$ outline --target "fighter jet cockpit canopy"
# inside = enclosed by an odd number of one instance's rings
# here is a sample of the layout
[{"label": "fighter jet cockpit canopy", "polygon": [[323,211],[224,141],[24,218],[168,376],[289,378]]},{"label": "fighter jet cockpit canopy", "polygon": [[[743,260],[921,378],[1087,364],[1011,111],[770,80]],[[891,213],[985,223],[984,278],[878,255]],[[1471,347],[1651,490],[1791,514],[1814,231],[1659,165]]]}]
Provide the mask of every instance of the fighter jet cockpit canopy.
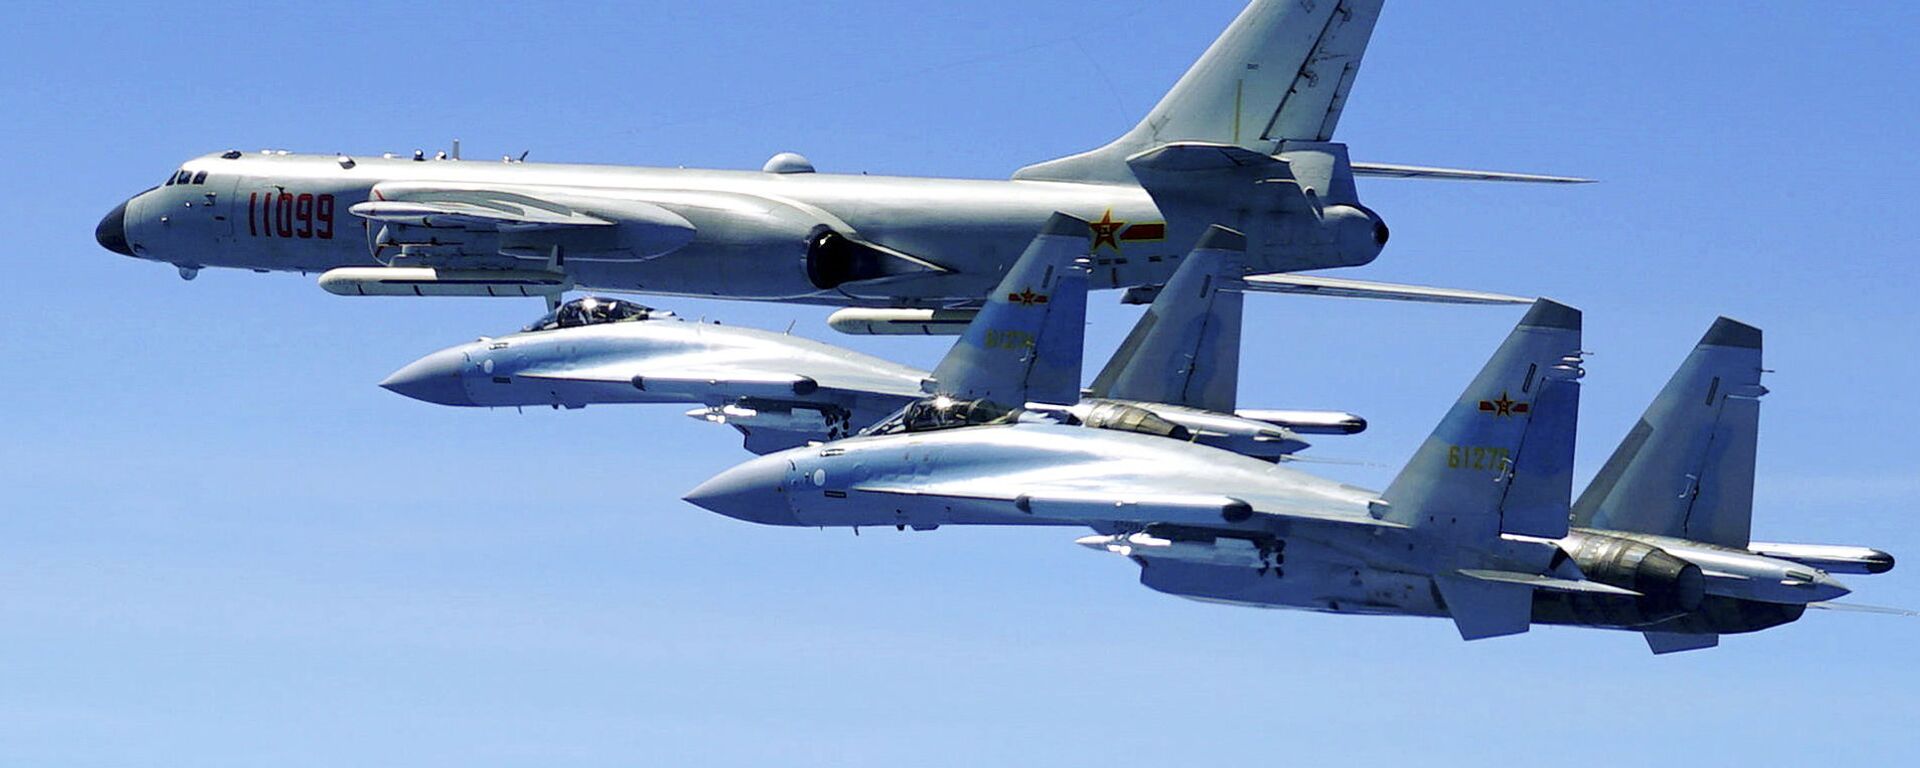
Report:
[{"label": "fighter jet cockpit canopy", "polygon": [[922,399],[911,403],[879,423],[862,431],[862,435],[881,435],[923,432],[991,424],[1010,423],[1018,418],[1021,409],[1007,407],[985,399],[962,400],[943,395]]},{"label": "fighter jet cockpit canopy", "polygon": [[530,333],[557,329],[625,322],[633,322],[675,316],[671,311],[659,310],[627,300],[591,296],[571,300],[559,305],[538,320],[524,327],[521,332]]}]

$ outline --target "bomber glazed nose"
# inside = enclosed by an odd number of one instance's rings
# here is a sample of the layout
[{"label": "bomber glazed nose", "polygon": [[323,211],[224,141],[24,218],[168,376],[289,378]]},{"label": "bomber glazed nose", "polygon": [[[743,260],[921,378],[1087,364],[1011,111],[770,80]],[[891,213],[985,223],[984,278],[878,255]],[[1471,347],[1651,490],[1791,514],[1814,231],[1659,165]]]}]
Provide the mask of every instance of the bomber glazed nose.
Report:
[{"label": "bomber glazed nose", "polygon": [[135,256],[125,235],[126,202],[122,202],[111,210],[99,223],[96,228],[96,240],[103,247],[110,251],[127,256]]}]

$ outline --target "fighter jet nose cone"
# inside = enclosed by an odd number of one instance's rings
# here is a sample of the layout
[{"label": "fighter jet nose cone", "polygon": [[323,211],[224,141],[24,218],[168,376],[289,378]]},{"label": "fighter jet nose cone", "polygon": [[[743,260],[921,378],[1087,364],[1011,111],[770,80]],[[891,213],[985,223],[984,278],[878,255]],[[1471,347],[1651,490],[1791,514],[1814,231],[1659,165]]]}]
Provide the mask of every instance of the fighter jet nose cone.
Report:
[{"label": "fighter jet nose cone", "polygon": [[125,235],[126,202],[122,202],[108,213],[99,223],[96,228],[96,240],[103,247],[112,252],[127,256],[135,256]]},{"label": "fighter jet nose cone", "polygon": [[683,497],[685,501],[713,512],[740,520],[770,525],[799,525],[786,496],[784,484],[788,462],[776,454],[757,458],[722,472],[693,489]]},{"label": "fighter jet nose cone", "polygon": [[395,393],[426,402],[454,406],[473,406],[477,405],[468,393],[462,380],[461,371],[465,357],[458,348],[432,353],[405,366],[382,381],[379,386]]}]

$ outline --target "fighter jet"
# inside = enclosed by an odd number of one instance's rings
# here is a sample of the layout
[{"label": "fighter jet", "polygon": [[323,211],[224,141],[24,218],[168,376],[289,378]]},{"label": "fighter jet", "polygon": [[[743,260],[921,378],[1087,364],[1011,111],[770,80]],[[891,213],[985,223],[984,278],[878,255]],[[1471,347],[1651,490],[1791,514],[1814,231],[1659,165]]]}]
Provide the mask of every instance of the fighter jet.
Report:
[{"label": "fighter jet", "polygon": [[734,427],[746,436],[746,447],[757,454],[845,436],[929,394],[1047,403],[1084,421],[1156,417],[1169,434],[1272,460],[1307,447],[1296,433],[1347,434],[1365,429],[1365,420],[1350,413],[1318,411],[1235,411],[1242,304],[1238,286],[1244,237],[1217,227],[1191,252],[1084,398],[1078,385],[1083,354],[1086,289],[1084,262],[1091,245],[1085,221],[1062,215],[1053,217],[991,296],[968,330],[933,372],[915,369],[843,348],[785,334],[685,319],[623,300],[589,297],[567,302],[518,333],[476,341],[432,353],[396,371],[381,386],[415,399],[447,405],[580,407],[605,403],[692,403],[688,416]]},{"label": "fighter jet", "polygon": [[1380,9],[1380,0],[1255,0],[1134,129],[1100,149],[1024,168],[1005,181],[823,174],[798,155],[782,152],[757,172],[463,160],[458,152],[364,155],[221,152],[187,160],[156,186],[115,207],[95,229],[100,245],[119,254],[174,265],[189,280],[204,266],[319,273],[322,288],[343,295],[559,296],[569,289],[781,301],[883,308],[845,326],[881,330],[943,318],[954,333],[1052,212],[1065,211],[1089,220],[1095,251],[1090,279],[1099,288],[1162,285],[1209,225],[1220,223],[1247,234],[1248,289],[1436,301],[1503,302],[1513,296],[1270,273],[1369,264],[1389,240],[1386,223],[1359,201],[1355,175],[1547,182],[1579,179],[1349,162],[1346,146],[1331,140]]},{"label": "fighter jet", "polygon": [[1138,434],[1126,423],[1093,430],[984,400],[921,402],[855,437],[759,457],[710,479],[685,496],[689,502],[726,516],[771,525],[936,527],[949,524],[1087,526],[1098,532],[1077,543],[1132,558],[1149,588],[1196,600],[1336,613],[1449,617],[1467,640],[1526,632],[1535,623],[1637,631],[1659,653],[1712,646],[1721,634],[1757,631],[1798,619],[1808,606],[1829,606],[1848,591],[1827,570],[1887,570],[1892,557],[1872,549],[1752,544],[1746,540],[1757,426],[1759,333],[1729,319],[1716,324],[1576,506],[1570,490],[1581,368],[1581,314],[1570,306],[1539,300],[1384,492],[1370,491],[1208,447]]}]

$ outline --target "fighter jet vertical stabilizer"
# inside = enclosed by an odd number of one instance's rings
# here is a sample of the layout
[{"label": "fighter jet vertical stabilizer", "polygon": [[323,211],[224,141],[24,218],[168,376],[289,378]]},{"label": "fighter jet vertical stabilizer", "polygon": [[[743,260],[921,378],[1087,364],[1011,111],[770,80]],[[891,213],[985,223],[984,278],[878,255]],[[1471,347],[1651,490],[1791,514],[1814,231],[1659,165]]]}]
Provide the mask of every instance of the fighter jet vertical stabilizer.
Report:
[{"label": "fighter jet vertical stabilizer", "polygon": [[998,285],[957,342],[932,372],[931,383],[934,392],[964,399],[983,399],[1014,405],[1032,401],[1061,404],[1078,402],[1088,287],[1084,268],[1076,262],[1088,254],[1091,240],[1089,222],[1061,213],[1055,213]]},{"label": "fighter jet vertical stabilizer", "polygon": [[1445,538],[1462,544],[1495,540],[1502,532],[1557,539],[1567,533],[1565,512],[1570,498],[1582,324],[1579,310],[1543,298],[1534,305],[1383,494],[1385,520],[1435,532],[1451,529]]},{"label": "fighter jet vertical stabilizer", "polygon": [[1654,534],[1743,549],[1749,546],[1760,396],[1767,391],[1760,384],[1762,369],[1762,332],[1757,328],[1722,316],[1711,327],[1581,495],[1572,512],[1574,526]]},{"label": "fighter jet vertical stabilizer", "polygon": [[1246,239],[1234,230],[1217,226],[1209,228],[1090,386],[1093,397],[1171,404],[1231,414],[1236,408],[1244,295],[1241,289]]},{"label": "fighter jet vertical stabilizer", "polygon": [[1377,512],[1383,520],[1406,525],[1437,540],[1439,551],[1451,551],[1458,564],[1433,563],[1433,581],[1462,637],[1469,640],[1525,632],[1532,622],[1533,585],[1486,569],[1474,559],[1495,554],[1504,532],[1555,539],[1566,534],[1577,411],[1581,313],[1570,307],[1546,299],[1538,300],[1383,494],[1385,507]]}]

